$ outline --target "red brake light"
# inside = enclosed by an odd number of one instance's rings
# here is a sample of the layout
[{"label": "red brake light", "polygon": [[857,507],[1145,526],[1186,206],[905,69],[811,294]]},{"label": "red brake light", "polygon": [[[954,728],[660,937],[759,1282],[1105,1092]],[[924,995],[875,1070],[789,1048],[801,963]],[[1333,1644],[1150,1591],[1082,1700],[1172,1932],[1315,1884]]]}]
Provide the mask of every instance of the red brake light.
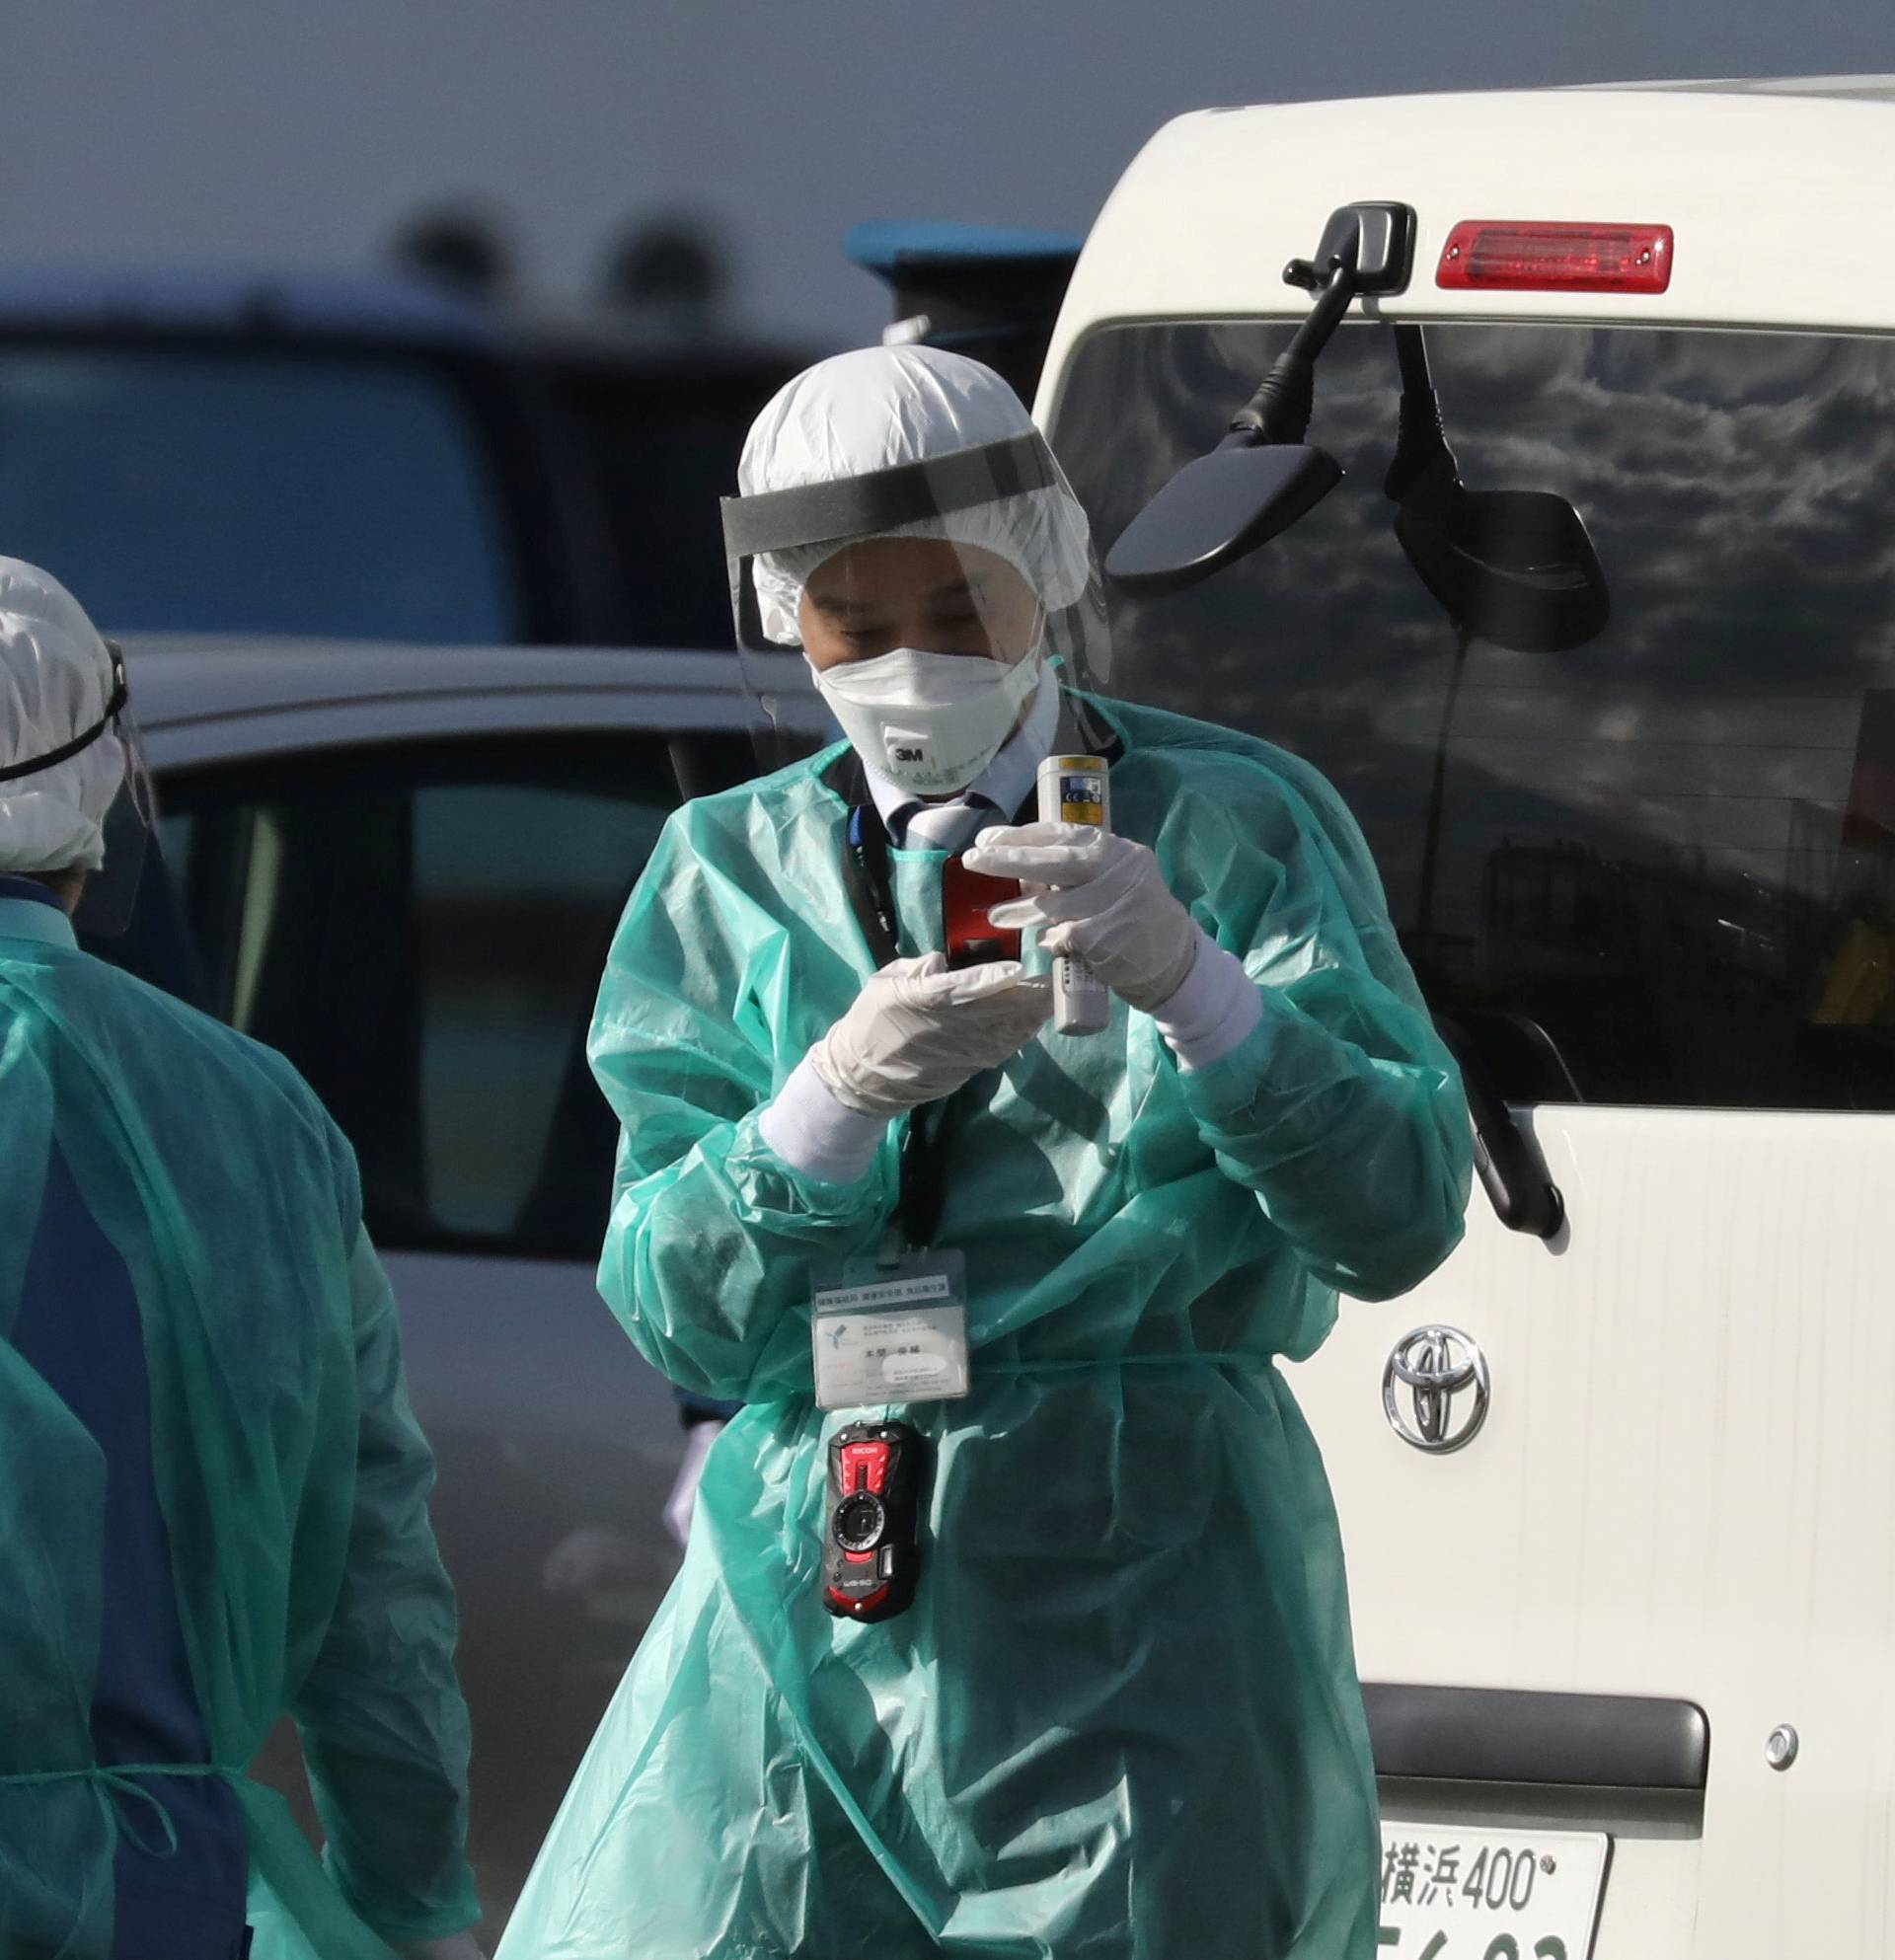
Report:
[{"label": "red brake light", "polygon": [[1670,226],[1462,221],[1450,233],[1437,267],[1437,286],[1448,289],[1593,292],[1656,294],[1667,290],[1672,268],[1673,232]]}]

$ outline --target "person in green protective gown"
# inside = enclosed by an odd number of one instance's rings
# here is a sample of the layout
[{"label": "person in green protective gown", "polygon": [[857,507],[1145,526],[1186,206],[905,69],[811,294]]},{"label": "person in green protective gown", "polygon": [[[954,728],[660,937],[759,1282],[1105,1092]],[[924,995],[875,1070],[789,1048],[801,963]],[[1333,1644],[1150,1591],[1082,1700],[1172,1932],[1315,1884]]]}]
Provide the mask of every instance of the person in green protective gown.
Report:
[{"label": "person in green protective gown", "polygon": [[[478,1960],[476,1895],[464,1857],[468,1719],[452,1667],[455,1609],[426,1516],[433,1462],[407,1404],[394,1299],[365,1235],[353,1156],[309,1090],[281,1058],[79,948],[69,914],[135,875],[146,810],[123,663],[57,580],[0,558],[0,1956],[22,1960]],[[246,1773],[273,1723],[295,1717],[329,1849],[319,1864],[284,1799]]]},{"label": "person in green protective gown", "polygon": [[[800,646],[849,742],[676,814],[631,900],[601,987],[590,1052],[624,1130],[600,1288],[643,1355],[684,1387],[746,1403],[709,1453],[685,1560],[577,1773],[500,1948],[507,1960],[1368,1960],[1375,1950],[1378,1854],[1374,1787],[1335,1521],[1320,1458],[1275,1363],[1314,1352],[1346,1294],[1381,1300],[1414,1286],[1459,1240],[1471,1148],[1461,1089],[1399,948],[1359,831],[1314,770],[1254,739],[1098,695],[1100,609],[1082,513],[1015,397],[973,361],[910,346],[836,356],[794,381],[758,419],[726,520],[746,640]],[[918,1596],[900,1617],[867,1624],[825,1610],[826,1442],[863,1409],[819,1410],[812,1392],[811,1274],[835,1258],[873,1258],[889,1231],[965,1254],[970,1393],[874,1406],[914,1426],[930,1454]],[[1109,757],[1110,834],[1030,818],[1038,762],[1076,748]],[[1103,1031],[1064,1035],[1048,1020],[1047,960],[1081,957],[1113,996]],[[950,963],[944,880],[994,877],[988,964]],[[934,1211],[920,1226],[903,1139],[928,1125]]]}]

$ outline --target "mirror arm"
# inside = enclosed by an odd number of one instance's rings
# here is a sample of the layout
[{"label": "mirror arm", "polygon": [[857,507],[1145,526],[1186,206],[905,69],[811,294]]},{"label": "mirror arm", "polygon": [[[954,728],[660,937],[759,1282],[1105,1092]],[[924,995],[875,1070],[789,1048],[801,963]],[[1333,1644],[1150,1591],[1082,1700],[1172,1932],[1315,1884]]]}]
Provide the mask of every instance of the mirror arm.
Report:
[{"label": "mirror arm", "polygon": [[1412,323],[1395,323],[1392,329],[1396,343],[1399,368],[1403,392],[1434,400],[1434,391],[1422,326]]},{"label": "mirror arm", "polygon": [[1398,410],[1398,441],[1384,484],[1384,495],[1400,504],[1433,462],[1445,461],[1448,475],[1458,483],[1458,468],[1447,440],[1438,395],[1434,390],[1421,327],[1410,324],[1398,324],[1393,327],[1402,381]]},{"label": "mirror arm", "polygon": [[[1326,283],[1321,283],[1315,304],[1297,329],[1287,348],[1272,365],[1251,400],[1232,418],[1229,435],[1219,448],[1303,443],[1313,415],[1315,364],[1357,293],[1353,264],[1339,257],[1331,262]],[[1307,262],[1296,261],[1285,271],[1286,282],[1307,287],[1318,283],[1318,276]]]}]

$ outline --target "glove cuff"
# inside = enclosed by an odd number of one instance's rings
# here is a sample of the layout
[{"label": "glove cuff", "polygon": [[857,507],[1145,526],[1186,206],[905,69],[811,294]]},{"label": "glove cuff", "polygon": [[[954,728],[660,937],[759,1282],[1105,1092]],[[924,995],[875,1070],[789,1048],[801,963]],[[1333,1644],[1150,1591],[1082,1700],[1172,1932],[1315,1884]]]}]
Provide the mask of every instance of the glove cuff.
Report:
[{"label": "glove cuff", "polygon": [[859,1181],[869,1170],[887,1126],[887,1117],[862,1113],[845,1105],[820,1076],[810,1055],[805,1056],[758,1117],[758,1131],[766,1145],[796,1173],[818,1181],[845,1184]]},{"label": "glove cuff", "polygon": [[1233,953],[1217,946],[1199,927],[1196,958],[1181,985],[1153,1015],[1181,1071],[1207,1068],[1242,1044],[1262,1018],[1261,992]]}]

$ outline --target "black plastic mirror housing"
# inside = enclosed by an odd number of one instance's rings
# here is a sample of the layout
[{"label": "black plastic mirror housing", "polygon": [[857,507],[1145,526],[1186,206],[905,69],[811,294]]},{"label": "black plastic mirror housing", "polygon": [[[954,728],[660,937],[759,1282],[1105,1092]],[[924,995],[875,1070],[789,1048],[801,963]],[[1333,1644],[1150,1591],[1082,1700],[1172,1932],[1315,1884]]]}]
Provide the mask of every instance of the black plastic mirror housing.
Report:
[{"label": "black plastic mirror housing", "polygon": [[1566,499],[1548,491],[1466,491],[1457,483],[1446,496],[1403,505],[1396,511],[1395,528],[1401,547],[1437,602],[1474,637],[1522,652],[1560,652],[1584,644],[1604,629],[1611,611],[1605,576],[1582,518]]},{"label": "black plastic mirror housing", "polygon": [[1367,201],[1338,208],[1327,221],[1314,261],[1292,261],[1284,275],[1287,282],[1313,289],[1324,282],[1331,265],[1348,267],[1353,296],[1393,296],[1405,291],[1411,274],[1417,224],[1414,208],[1401,202]]},{"label": "black plastic mirror housing", "polygon": [[1223,446],[1181,469],[1131,522],[1110,549],[1103,565],[1107,577],[1128,596],[1151,597],[1181,590],[1210,575],[1296,523],[1341,480],[1341,467],[1323,449],[1301,444],[1261,445],[1230,437]]}]

